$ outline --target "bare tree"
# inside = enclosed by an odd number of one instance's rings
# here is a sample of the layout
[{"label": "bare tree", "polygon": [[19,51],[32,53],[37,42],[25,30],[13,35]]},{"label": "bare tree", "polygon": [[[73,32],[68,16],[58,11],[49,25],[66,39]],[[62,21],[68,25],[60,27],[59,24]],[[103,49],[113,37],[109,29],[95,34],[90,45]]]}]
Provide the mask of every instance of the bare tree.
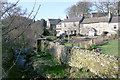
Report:
[{"label": "bare tree", "polygon": [[[26,10],[24,11],[19,7],[17,5],[20,0],[17,1],[17,2],[13,4],[9,3],[5,2],[7,3],[2,3],[2,15],[1,13],[2,21],[1,19],[2,23],[2,28],[3,32],[2,37],[3,35],[2,42],[3,40],[2,44],[3,52],[2,50],[3,57],[3,61],[2,59],[3,64],[2,69],[4,70],[2,70],[4,75],[3,76],[3,77],[7,77],[7,76],[9,72],[13,67],[15,64],[16,66],[16,61],[11,62],[12,65],[6,68],[7,63],[8,65],[8,60],[9,62],[11,58],[9,57],[12,56],[13,58],[13,52],[9,51],[12,50],[16,49],[16,47],[22,47],[27,45],[24,43],[30,43],[30,42],[32,38],[32,36],[35,36],[30,32],[31,30],[31,24],[33,24],[36,16],[37,15],[41,5],[40,4],[35,14],[33,15],[33,12],[36,4],[36,0],[32,10],[31,11],[28,15],[27,17],[26,14]],[[34,18],[30,18],[32,15],[33,17]]]},{"label": "bare tree", "polygon": [[115,16],[118,15],[118,9],[119,9],[118,5],[118,1],[116,0],[114,0],[110,1],[112,0],[108,0],[105,2],[99,2],[101,1],[97,2],[94,2],[95,10],[98,11],[99,14],[101,12],[105,14],[105,12],[109,13],[109,11],[113,13]]},{"label": "bare tree", "polygon": [[89,13],[90,13],[92,5],[92,2],[78,2],[77,4],[70,7],[66,9],[66,13],[68,14],[69,18],[78,17],[80,17],[81,14],[86,14],[86,16],[87,18]]}]

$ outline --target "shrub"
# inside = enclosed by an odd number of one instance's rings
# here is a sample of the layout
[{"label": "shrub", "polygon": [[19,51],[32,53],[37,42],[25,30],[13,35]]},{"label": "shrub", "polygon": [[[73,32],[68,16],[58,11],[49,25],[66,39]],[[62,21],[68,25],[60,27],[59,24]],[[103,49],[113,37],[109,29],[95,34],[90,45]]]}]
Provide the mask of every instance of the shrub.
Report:
[{"label": "shrub", "polygon": [[102,37],[107,35],[105,34],[101,34]]},{"label": "shrub", "polygon": [[44,35],[45,36],[49,36],[50,34],[50,32],[46,29],[44,28],[43,36]]},{"label": "shrub", "polygon": [[86,48],[88,50],[92,50],[98,48],[95,44],[95,43],[90,44],[92,45],[88,44]]},{"label": "shrub", "polygon": [[117,39],[118,37],[118,35],[116,34],[112,34],[112,39]]},{"label": "shrub", "polygon": [[91,47],[89,43],[88,45],[85,45],[85,48],[88,50],[90,50]]},{"label": "shrub", "polygon": [[50,38],[47,38],[48,41],[54,41]]},{"label": "shrub", "polygon": [[76,36],[76,34],[72,34],[69,36]]},{"label": "shrub", "polygon": [[89,37],[85,37],[84,39],[91,39]]}]

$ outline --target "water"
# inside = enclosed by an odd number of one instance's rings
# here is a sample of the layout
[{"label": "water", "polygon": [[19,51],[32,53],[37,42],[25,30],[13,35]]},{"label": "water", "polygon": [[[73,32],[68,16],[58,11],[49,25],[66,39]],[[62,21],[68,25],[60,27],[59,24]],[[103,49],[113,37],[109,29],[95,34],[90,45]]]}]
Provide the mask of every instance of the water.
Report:
[{"label": "water", "polygon": [[[15,54],[14,55],[15,61],[16,63],[10,71],[9,71],[7,79],[8,78],[20,78],[23,76],[21,75],[25,75],[23,73],[25,69],[26,69],[30,66],[32,66],[32,63],[28,61],[26,61],[29,60],[30,56],[29,59],[25,54],[24,55],[22,51],[22,54],[19,54],[19,50],[16,50]],[[25,49],[25,53],[27,53],[28,49]],[[25,59],[27,58],[27,60]]]},{"label": "water", "polygon": [[26,61],[25,57],[27,56],[25,55],[19,55],[17,58],[17,64],[19,67],[20,68],[24,68],[24,65]]},{"label": "water", "polygon": [[19,53],[19,49],[17,52],[17,49],[14,55],[15,60],[16,58],[16,65],[10,70],[7,78],[29,78],[42,77],[39,73],[38,75],[36,71],[34,71],[33,65],[32,67],[32,63],[31,59],[32,61],[32,56],[37,53],[32,54],[30,53],[29,55],[29,51],[28,53],[26,48],[25,53],[24,55],[24,53],[20,54]]}]

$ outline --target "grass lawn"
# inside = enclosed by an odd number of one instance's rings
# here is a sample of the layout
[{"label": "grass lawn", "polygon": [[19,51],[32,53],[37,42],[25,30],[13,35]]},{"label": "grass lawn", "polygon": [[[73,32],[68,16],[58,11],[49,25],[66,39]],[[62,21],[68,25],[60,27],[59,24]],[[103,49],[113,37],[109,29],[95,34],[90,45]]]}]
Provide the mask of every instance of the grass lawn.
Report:
[{"label": "grass lawn", "polygon": [[64,43],[65,46],[67,46],[71,47],[73,45],[69,43]]},{"label": "grass lawn", "polygon": [[119,57],[120,57],[118,54],[118,40],[110,40],[109,39],[108,44],[101,46],[97,46],[101,49],[102,49],[100,52],[105,54],[112,55]]}]

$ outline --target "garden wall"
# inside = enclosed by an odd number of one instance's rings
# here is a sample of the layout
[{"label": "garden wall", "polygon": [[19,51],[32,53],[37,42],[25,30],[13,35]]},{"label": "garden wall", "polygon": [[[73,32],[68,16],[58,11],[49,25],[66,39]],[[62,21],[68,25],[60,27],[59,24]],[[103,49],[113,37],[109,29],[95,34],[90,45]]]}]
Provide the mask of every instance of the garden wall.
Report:
[{"label": "garden wall", "polygon": [[118,73],[118,67],[119,69],[118,64],[118,58],[117,58],[113,56],[106,55],[94,52],[86,50],[76,49],[72,49],[69,57],[70,58],[68,62],[70,66],[79,67],[77,68],[87,67],[90,71],[103,78],[117,78],[118,74],[119,74],[120,74],[120,73]]},{"label": "garden wall", "polygon": [[62,62],[67,64],[71,66],[71,67],[75,67],[80,68],[87,67],[90,71],[103,78],[117,78],[119,73],[118,72],[118,60],[120,60],[120,58],[117,58],[113,56],[102,54],[96,52],[85,50],[73,48],[67,47],[63,45],[61,45],[51,42],[49,42],[49,53],[54,56],[59,60]]}]

